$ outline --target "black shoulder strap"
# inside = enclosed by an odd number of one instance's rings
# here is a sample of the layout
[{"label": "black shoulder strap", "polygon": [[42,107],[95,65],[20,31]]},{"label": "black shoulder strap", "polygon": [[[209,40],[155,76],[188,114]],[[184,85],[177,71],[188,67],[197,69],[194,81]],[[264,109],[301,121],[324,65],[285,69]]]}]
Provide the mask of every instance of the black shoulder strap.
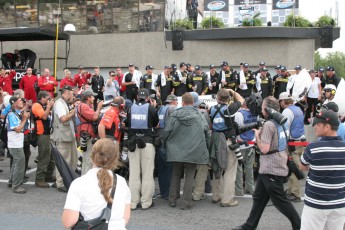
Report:
[{"label": "black shoulder strap", "polygon": [[86,122],[81,122],[84,124],[89,123],[93,123],[91,122],[87,119],[81,114],[81,107],[83,103],[81,103],[77,106],[79,107],[78,110],[78,115]]},{"label": "black shoulder strap", "polygon": [[211,118],[212,123],[214,119],[217,114],[220,113],[221,117],[225,120],[225,118],[224,114],[221,113],[221,106],[218,106],[218,104],[213,107],[216,108],[216,112],[215,113]]},{"label": "black shoulder strap", "polygon": [[114,172],[113,175],[113,185],[111,193],[111,197],[113,198],[113,201],[112,203],[108,203],[107,206],[110,210],[112,208],[112,204],[114,203],[114,197],[116,189],[117,183],[117,176]]}]

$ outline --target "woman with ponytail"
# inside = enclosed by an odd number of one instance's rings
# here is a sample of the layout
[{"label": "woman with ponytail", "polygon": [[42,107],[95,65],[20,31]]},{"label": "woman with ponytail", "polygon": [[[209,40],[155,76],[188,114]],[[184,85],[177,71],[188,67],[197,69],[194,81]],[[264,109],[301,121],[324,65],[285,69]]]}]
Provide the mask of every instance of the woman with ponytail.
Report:
[{"label": "woman with ponytail", "polygon": [[[114,178],[113,177],[113,171],[119,167],[119,146],[109,139],[100,139],[93,145],[91,157],[93,164],[93,168],[84,175],[74,180],[71,185],[68,192],[62,218],[62,220],[64,227],[69,228],[73,227],[77,222],[79,217],[79,212],[83,216],[85,220],[90,220],[99,217],[102,211],[107,205],[107,203],[112,203],[111,216],[109,223],[108,229],[125,230],[130,217],[130,206],[131,196],[130,191],[124,178],[118,175]],[[114,179],[116,180],[116,187],[114,197],[110,197]]]}]

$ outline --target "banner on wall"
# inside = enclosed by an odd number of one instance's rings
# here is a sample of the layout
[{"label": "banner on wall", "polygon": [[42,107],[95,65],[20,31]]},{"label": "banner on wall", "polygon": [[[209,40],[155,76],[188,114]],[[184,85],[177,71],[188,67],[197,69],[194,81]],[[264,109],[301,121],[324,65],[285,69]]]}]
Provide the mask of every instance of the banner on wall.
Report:
[{"label": "banner on wall", "polygon": [[260,17],[264,24],[268,23],[267,22],[267,1],[265,0],[255,0],[249,1],[249,3],[247,6],[245,0],[235,0],[234,5],[234,26],[240,26],[242,23],[244,19],[249,18],[249,19],[258,13],[260,13]]},{"label": "banner on wall", "polygon": [[291,14],[298,15],[299,11],[298,6],[299,8],[299,1],[297,0],[273,0],[272,7],[272,26],[283,26],[287,16]]},{"label": "banner on wall", "polygon": [[217,18],[221,19],[225,25],[225,27],[227,27],[229,23],[229,4],[228,0],[204,0],[204,18],[212,16],[214,16]]}]

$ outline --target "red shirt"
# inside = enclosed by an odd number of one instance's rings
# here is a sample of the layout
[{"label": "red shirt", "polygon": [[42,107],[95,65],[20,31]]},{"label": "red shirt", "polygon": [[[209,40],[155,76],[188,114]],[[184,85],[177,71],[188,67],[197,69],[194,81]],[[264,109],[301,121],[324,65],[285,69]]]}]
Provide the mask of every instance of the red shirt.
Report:
[{"label": "red shirt", "polygon": [[64,87],[65,85],[75,87],[76,85],[73,79],[72,78],[68,78],[67,77],[63,78],[60,82],[60,89]]},{"label": "red shirt", "polygon": [[37,76],[33,75],[28,76],[27,74],[23,76],[19,84],[19,88],[24,90],[25,94],[25,98],[28,100],[33,100],[33,102],[36,102],[36,92],[34,88],[35,83],[38,81]]},{"label": "red shirt", "polygon": [[13,95],[12,83],[15,76],[16,76],[16,72],[15,70],[11,70],[9,74],[1,75],[0,76],[0,86],[4,92],[8,92],[9,95]]},{"label": "red shirt", "polygon": [[120,142],[120,128],[119,130],[120,124],[120,120],[118,108],[111,106],[105,113],[100,122],[100,124],[103,124],[106,128],[107,130],[112,129],[113,123],[115,126],[114,138],[119,142]]},{"label": "red shirt", "polygon": [[[49,76],[43,75],[42,76],[38,78],[38,85],[40,88],[40,89],[45,91],[52,92],[52,91],[54,92],[56,86],[58,86],[58,83],[53,76]],[[54,84],[45,84],[49,81],[54,81]]]},{"label": "red shirt", "polygon": [[74,82],[77,87],[78,85],[78,88],[80,88],[84,85],[87,84],[88,79],[93,75],[91,73],[87,73],[79,74],[80,73],[74,75]]},{"label": "red shirt", "polygon": [[97,137],[98,136],[94,133],[93,128],[91,124],[92,123],[94,122],[93,119],[95,112],[93,109],[93,105],[89,105],[85,103],[80,103],[78,106],[77,111],[78,109],[77,115],[81,122],[86,124],[82,124],[78,126],[77,127],[77,132],[80,136],[81,131],[84,131],[90,134],[93,138]]},{"label": "red shirt", "polygon": [[122,82],[124,75],[125,74],[120,74],[122,75],[117,75],[115,79],[116,80],[118,81],[120,88],[120,92],[125,92],[126,90],[126,86],[122,86]]}]

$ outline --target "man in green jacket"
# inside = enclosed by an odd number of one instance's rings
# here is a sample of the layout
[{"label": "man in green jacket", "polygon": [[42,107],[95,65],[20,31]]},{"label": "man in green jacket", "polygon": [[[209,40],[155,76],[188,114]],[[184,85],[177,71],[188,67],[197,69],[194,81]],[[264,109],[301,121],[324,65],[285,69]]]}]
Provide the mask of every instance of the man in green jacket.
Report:
[{"label": "man in green jacket", "polygon": [[169,205],[172,207],[176,207],[176,201],[180,193],[180,187],[181,175],[185,169],[185,181],[181,209],[184,210],[189,209],[193,206],[192,199],[193,182],[197,164],[209,164],[209,156],[208,147],[210,139],[209,132],[209,128],[205,117],[195,108],[193,106],[194,101],[193,96],[189,93],[185,93],[182,97],[182,107],[174,111],[171,115],[163,132],[163,138],[165,139],[167,151],[167,162],[173,162],[173,169],[169,194]]}]

